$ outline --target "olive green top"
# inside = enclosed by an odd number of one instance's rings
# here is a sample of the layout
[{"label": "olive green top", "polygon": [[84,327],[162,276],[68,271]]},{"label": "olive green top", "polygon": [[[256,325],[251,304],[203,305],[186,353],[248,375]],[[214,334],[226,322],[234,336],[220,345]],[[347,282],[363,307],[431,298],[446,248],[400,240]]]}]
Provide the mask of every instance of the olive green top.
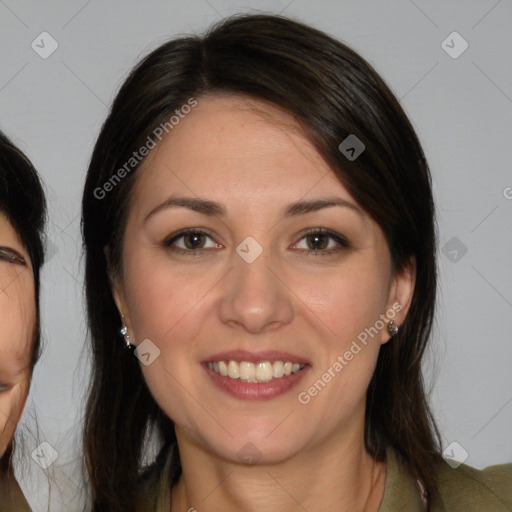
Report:
[{"label": "olive green top", "polygon": [[12,477],[10,478],[6,475],[0,475],[0,512],[32,512],[16,480]]},{"label": "olive green top", "polygon": [[[463,464],[455,469],[446,464],[439,469],[438,476],[440,498],[432,504],[432,512],[512,512],[512,464],[490,466],[483,470],[478,470]],[[418,484],[399,462],[393,449],[388,447],[385,489],[379,512],[423,512],[425,509]],[[171,512],[164,508],[166,500],[170,503],[169,489],[171,452],[161,474],[146,482],[144,491],[141,495],[142,501],[139,512]]]}]

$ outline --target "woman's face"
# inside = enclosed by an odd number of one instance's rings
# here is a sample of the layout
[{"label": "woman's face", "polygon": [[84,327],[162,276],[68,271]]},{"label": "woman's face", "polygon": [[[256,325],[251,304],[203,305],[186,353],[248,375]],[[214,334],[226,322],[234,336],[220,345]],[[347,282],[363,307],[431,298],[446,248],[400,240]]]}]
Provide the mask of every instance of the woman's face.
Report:
[{"label": "woman's face", "polygon": [[[219,96],[199,99],[199,103],[153,151],[136,183],[125,232],[122,270],[115,283],[114,296],[135,345],[147,340],[141,349],[142,369],[150,390],[159,405],[175,423],[179,442],[186,440],[224,459],[278,461],[345,439],[356,439],[363,431],[365,397],[381,344],[389,340],[383,319],[385,315],[400,324],[405,316],[414,279],[414,271],[392,275],[389,250],[381,229],[362,210],[288,115],[256,100]],[[224,375],[226,367],[232,376],[268,382],[245,382]],[[205,233],[183,235],[185,228]],[[190,199],[180,205],[170,202],[185,197]],[[329,201],[331,205],[324,208],[318,201]],[[329,230],[329,234],[318,233],[318,229]]]},{"label": "woman's face", "polygon": [[36,318],[34,280],[29,257],[12,226],[5,217],[0,214],[0,457],[4,454],[11,441],[25,404],[28,392],[31,372],[30,365],[33,336]]}]

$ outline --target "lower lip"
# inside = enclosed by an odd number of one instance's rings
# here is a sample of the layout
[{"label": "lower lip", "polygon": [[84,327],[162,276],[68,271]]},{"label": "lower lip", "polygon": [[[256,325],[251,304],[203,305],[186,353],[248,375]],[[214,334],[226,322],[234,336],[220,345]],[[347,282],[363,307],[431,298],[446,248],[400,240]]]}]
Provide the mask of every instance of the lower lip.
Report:
[{"label": "lower lip", "polygon": [[254,383],[245,382],[238,379],[232,379],[227,376],[223,376],[210,369],[203,363],[203,367],[216,386],[228,394],[236,398],[248,400],[266,400],[274,398],[287,392],[293,388],[303,377],[310,367],[308,364],[301,370],[296,373],[269,381],[270,382]]}]

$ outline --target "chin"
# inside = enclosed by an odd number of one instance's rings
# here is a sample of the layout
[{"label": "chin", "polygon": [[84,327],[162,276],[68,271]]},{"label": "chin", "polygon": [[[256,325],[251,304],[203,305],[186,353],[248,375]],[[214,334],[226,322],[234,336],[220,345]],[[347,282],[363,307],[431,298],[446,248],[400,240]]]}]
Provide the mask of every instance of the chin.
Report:
[{"label": "chin", "polygon": [[251,465],[274,464],[284,462],[302,452],[307,443],[302,439],[291,435],[284,429],[278,434],[276,431],[275,435],[267,435],[277,426],[275,421],[272,427],[263,430],[253,431],[246,429],[237,435],[235,431],[229,431],[234,436],[232,437],[227,434],[220,439],[204,439],[198,442],[218,457],[230,462],[249,466]]}]

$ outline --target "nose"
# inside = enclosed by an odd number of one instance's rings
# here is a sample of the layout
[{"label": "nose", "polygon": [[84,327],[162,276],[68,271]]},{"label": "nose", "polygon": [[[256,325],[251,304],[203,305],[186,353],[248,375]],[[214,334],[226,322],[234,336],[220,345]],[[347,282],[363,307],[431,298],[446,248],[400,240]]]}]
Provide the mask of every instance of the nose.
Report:
[{"label": "nose", "polygon": [[222,282],[223,290],[219,311],[221,321],[231,327],[240,326],[250,333],[256,334],[274,330],[291,322],[294,316],[293,293],[287,285],[278,264],[271,261],[269,251],[264,251],[256,260],[249,263],[236,253],[233,254],[234,267]]}]

